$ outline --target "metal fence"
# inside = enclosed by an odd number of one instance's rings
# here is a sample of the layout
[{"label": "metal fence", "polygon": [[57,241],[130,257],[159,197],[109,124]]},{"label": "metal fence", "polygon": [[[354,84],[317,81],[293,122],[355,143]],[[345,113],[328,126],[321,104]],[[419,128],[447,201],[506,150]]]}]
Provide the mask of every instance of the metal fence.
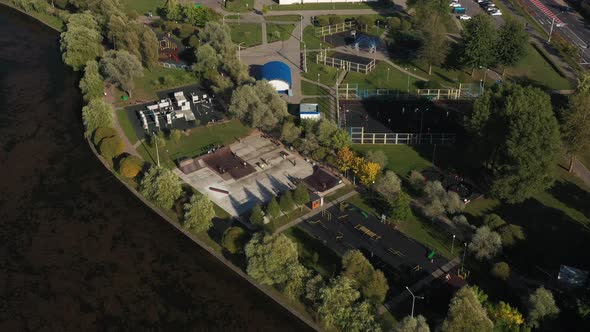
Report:
[{"label": "metal fence", "polygon": [[351,30],[356,29],[356,24],[352,21],[347,21],[349,22],[345,22],[327,26],[321,27],[317,27],[315,30],[315,35],[319,37],[320,37],[337,33]]},{"label": "metal fence", "polygon": [[367,64],[358,63],[340,59],[327,56],[327,51],[321,51],[316,56],[316,61],[317,63],[347,71],[359,72],[365,74],[369,73],[375,69],[376,61],[377,60],[373,59]]},{"label": "metal fence", "polygon": [[182,64],[176,64],[163,62],[159,62],[159,64],[163,67],[171,69],[180,69],[189,70],[190,68],[190,66]]},{"label": "metal fence", "polygon": [[459,84],[459,88],[435,89],[417,89],[414,93],[388,89],[361,89],[358,84],[352,84],[346,83],[338,85],[338,97],[342,99],[351,100],[356,100],[381,97],[386,98],[402,100],[408,100],[424,98],[435,100],[459,100],[474,99],[482,93],[483,89],[477,84]]},{"label": "metal fence", "polygon": [[456,134],[452,133],[429,133],[425,134],[413,133],[368,133],[364,131],[364,127],[351,127],[348,128],[352,144],[390,144],[409,145],[432,144],[454,144],[456,140]]}]

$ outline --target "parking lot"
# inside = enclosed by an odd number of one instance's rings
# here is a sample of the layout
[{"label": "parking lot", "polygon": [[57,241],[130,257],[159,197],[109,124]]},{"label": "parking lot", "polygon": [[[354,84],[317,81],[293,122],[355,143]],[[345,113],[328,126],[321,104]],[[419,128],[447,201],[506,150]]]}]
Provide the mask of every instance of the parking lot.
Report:
[{"label": "parking lot", "polygon": [[[485,10],[485,8],[482,8],[479,3],[475,0],[458,0],[462,7],[466,9],[466,13],[465,14],[472,17],[479,14],[484,14],[488,15]],[[490,16],[497,26],[501,25],[503,22],[503,16]],[[457,18],[461,15],[459,14],[452,14]]]},{"label": "parking lot", "polygon": [[[204,162],[198,170],[185,174],[178,168],[173,171],[186,182],[202,193],[206,195],[214,202],[233,216],[240,216],[251,210],[254,205],[267,202],[274,196],[278,195],[286,190],[294,188],[294,182],[313,174],[313,166],[297,155],[267,138],[263,137],[258,133],[249,136],[229,146],[230,151],[246,163],[246,167],[253,169],[253,172],[239,178],[235,178],[228,173],[220,172]],[[203,157],[210,158],[210,154]],[[225,153],[224,149],[219,151]]]},{"label": "parking lot", "polygon": [[[225,115],[213,96],[204,91],[200,85],[193,85],[156,92],[160,101],[167,98],[174,100],[174,93],[182,91],[188,100],[190,105],[190,112],[194,115],[195,121],[188,121],[183,118],[173,119],[171,124],[168,123],[164,115],[157,116],[159,126],[156,126],[156,122],[152,115],[147,115],[147,122],[148,128],[145,130],[138,112],[146,110],[147,106],[156,104],[156,101],[131,106],[124,108],[138,138],[143,138],[147,135],[160,130],[169,130],[173,129],[186,130],[194,128],[200,125],[204,125],[224,119]],[[199,102],[194,103],[191,99],[191,95],[195,95],[199,97]]]},{"label": "parking lot", "polygon": [[350,250],[357,249],[361,250],[374,266],[384,272],[390,284],[393,293],[398,293],[406,285],[411,285],[427,276],[449,262],[442,255],[434,254],[432,260],[427,257],[433,252],[425,246],[407,237],[400,232],[381,222],[377,218],[351,205],[346,207],[335,206],[296,226],[322,241],[340,255]]}]

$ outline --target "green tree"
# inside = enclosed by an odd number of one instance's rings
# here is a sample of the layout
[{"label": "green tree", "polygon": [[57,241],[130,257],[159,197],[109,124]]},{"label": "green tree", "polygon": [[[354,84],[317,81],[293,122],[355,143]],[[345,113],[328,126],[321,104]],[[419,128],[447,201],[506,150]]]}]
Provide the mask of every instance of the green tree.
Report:
[{"label": "green tree", "polygon": [[291,211],[294,207],[294,203],[291,191],[287,190],[281,197],[279,202],[280,208],[285,214]]},{"label": "green tree", "polygon": [[259,226],[263,226],[264,222],[264,216],[261,208],[259,204],[256,204],[251,211],[249,219],[252,224],[255,225]]},{"label": "green tree", "polygon": [[110,163],[112,163],[112,159],[122,154],[124,151],[125,146],[122,140],[117,134],[113,136],[104,138],[101,142],[99,148],[100,154]]},{"label": "green tree", "polygon": [[334,148],[332,149],[339,150],[348,147],[351,145],[351,139],[349,133],[344,130],[340,129],[336,131],[332,135],[329,147]]},{"label": "green tree", "polygon": [[496,57],[498,61],[504,68],[503,76],[506,68],[514,66],[522,59],[526,56],[527,50],[529,43],[529,34],[526,32],[522,23],[508,17],[498,31],[498,37],[496,49]]},{"label": "green tree", "polygon": [[381,303],[385,298],[388,288],[387,281],[381,270],[375,270],[375,269],[359,250],[353,250],[347,252],[342,259],[342,264],[343,270],[342,275],[354,280],[363,295],[369,299]]},{"label": "green tree", "polygon": [[410,196],[401,190],[395,197],[394,199],[390,201],[389,205],[389,214],[390,218],[397,222],[401,222],[406,221],[410,219],[412,215],[412,211],[410,206],[411,200]]},{"label": "green tree", "polygon": [[285,121],[281,129],[281,134],[280,139],[289,144],[292,144],[295,140],[301,136],[301,128],[297,126],[292,122],[288,121]]},{"label": "green tree", "polygon": [[378,164],[383,169],[387,166],[388,162],[387,156],[385,154],[382,150],[370,150],[365,153],[365,159],[371,162],[374,162]]},{"label": "green tree", "polygon": [[248,239],[248,234],[243,228],[239,227],[230,227],[224,231],[222,238],[222,246],[232,254],[236,254],[243,251]]},{"label": "green tree", "polygon": [[264,130],[274,130],[288,115],[286,102],[282,99],[273,87],[266,80],[261,80],[252,85],[242,85],[233,92],[229,108],[229,112],[241,120],[254,127]]},{"label": "green tree", "polygon": [[482,306],[469,286],[465,286],[459,290],[451,300],[447,317],[443,322],[441,330],[443,332],[470,332],[474,331],[483,332],[491,332],[493,329],[493,323],[488,317],[486,311]]},{"label": "green tree", "polygon": [[274,219],[279,216],[280,212],[280,208],[278,203],[275,197],[273,196],[269,202],[266,209],[266,214],[272,219]]},{"label": "green tree", "polygon": [[110,16],[107,26],[107,37],[114,47],[115,50],[124,50],[134,55],[139,58],[141,58],[140,51],[140,36],[138,36],[138,30],[140,30],[140,26],[118,13]]},{"label": "green tree", "polygon": [[552,185],[553,179],[553,169],[558,156],[560,143],[558,125],[553,112],[549,96],[539,89],[531,87],[526,87],[510,84],[503,84],[490,89],[475,101],[473,113],[467,123],[467,128],[474,137],[474,142],[482,152],[482,156],[488,168],[492,170],[494,176],[491,191],[492,195],[512,203],[521,202],[537,192],[545,189]]},{"label": "green tree", "polygon": [[85,134],[86,137],[90,137],[95,130],[100,127],[109,127],[112,125],[113,117],[113,111],[110,105],[106,103],[103,99],[93,99],[87,105],[82,108],[82,116],[84,125],[86,129]]},{"label": "green tree", "polygon": [[501,251],[502,245],[501,238],[499,234],[495,232],[490,230],[487,226],[480,226],[477,230],[470,243],[468,247],[469,251],[473,253],[478,260],[491,259]]},{"label": "green tree", "polygon": [[174,21],[178,21],[182,20],[183,16],[182,15],[182,8],[178,1],[179,0],[167,0],[166,5],[164,9],[165,15],[168,20]]},{"label": "green tree", "polygon": [[384,174],[379,177],[373,186],[374,190],[382,195],[386,200],[390,202],[394,200],[397,195],[401,190],[401,181],[397,175],[393,171],[387,170]]},{"label": "green tree", "polygon": [[543,320],[547,318],[551,318],[556,316],[560,311],[556,304],[552,293],[548,290],[541,286],[531,294],[528,300],[528,316],[530,324],[533,328],[538,328]]},{"label": "green tree", "polygon": [[208,44],[197,47],[195,52],[196,60],[195,64],[193,64],[192,69],[195,73],[204,77],[212,74],[216,70],[220,63],[220,58],[215,49]]},{"label": "green tree", "polygon": [[449,51],[449,44],[447,38],[446,29],[439,13],[437,12],[433,12],[422,25],[422,44],[418,53],[419,57],[429,65],[428,75],[432,75],[432,66],[439,66],[443,64]]},{"label": "green tree", "polygon": [[331,146],[331,139],[333,135],[337,130],[337,127],[330,120],[323,119],[316,123],[315,133],[317,138],[320,145],[325,146]]},{"label": "green tree", "polygon": [[219,14],[210,8],[206,7],[196,7],[191,4],[183,6],[183,13],[185,22],[186,22],[199,27],[204,27],[208,22],[216,20],[219,18]]},{"label": "green tree", "polygon": [[506,221],[502,219],[499,215],[493,213],[485,216],[483,220],[483,224],[493,230],[496,230],[501,228],[507,225]]},{"label": "green tree", "polygon": [[513,246],[516,242],[520,241],[525,240],[526,237],[523,230],[521,226],[509,224],[504,227],[500,229],[500,234],[502,241],[503,246]]},{"label": "green tree", "polygon": [[177,199],[182,195],[182,190],[181,183],[178,177],[171,171],[167,169],[159,167],[151,167],[146,173],[140,183],[139,189],[143,196],[155,203],[158,207],[168,209],[172,208]]},{"label": "green tree", "polygon": [[271,236],[264,236],[259,233],[254,235],[245,247],[245,252],[247,260],[247,273],[262,285],[275,285],[282,289],[294,278],[301,278],[302,272],[306,269],[298,262],[298,253],[296,245],[289,238],[282,234]]},{"label": "green tree", "polygon": [[94,132],[92,136],[92,140],[94,145],[98,148],[101,142],[104,138],[116,136],[118,134],[116,130],[110,127],[98,127]]},{"label": "green tree", "polygon": [[590,150],[590,91],[584,88],[584,82],[590,82],[590,75],[584,73],[582,77],[579,81],[578,87],[575,93],[569,97],[569,102],[568,109],[562,111],[563,119],[561,127],[562,137],[564,144],[565,150],[570,159],[568,170],[572,172],[575,158],[582,153]]},{"label": "green tree", "polygon": [[325,282],[321,274],[318,274],[308,280],[306,284],[305,299],[310,302],[313,308],[316,309],[320,301],[320,293],[321,289],[325,287]]},{"label": "green tree", "polygon": [[308,203],[310,199],[308,188],[303,184],[299,184],[296,188],[294,192],[293,197],[294,203],[300,206],[302,206]]},{"label": "green tree", "polygon": [[133,55],[126,51],[117,51],[111,50],[106,53],[100,63],[103,76],[110,82],[115,84],[131,96],[131,91],[134,86],[134,79],[137,77],[143,76],[143,69],[140,61]]},{"label": "green tree", "polygon": [[184,204],[184,214],[183,227],[190,230],[198,233],[208,231],[213,225],[212,219],[215,215],[213,204],[206,195],[198,194],[193,194],[189,203]]},{"label": "green tree", "polygon": [[504,281],[508,279],[510,275],[510,268],[507,262],[498,262],[492,267],[491,274],[496,277]]},{"label": "green tree", "polygon": [[182,131],[178,129],[172,129],[170,132],[169,137],[174,143],[178,143],[182,137]]},{"label": "green tree", "polygon": [[83,95],[84,100],[88,102],[92,99],[98,98],[102,98],[104,93],[104,81],[102,77],[99,72],[99,67],[97,62],[93,60],[87,62],[84,68],[84,74],[79,84],[80,89]]},{"label": "green tree", "polygon": [[356,22],[357,26],[363,31],[367,31],[370,27],[371,29],[375,24],[375,20],[372,16],[368,15],[361,15],[356,18]]},{"label": "green tree", "polygon": [[158,39],[154,31],[148,28],[144,28],[141,37],[140,50],[142,62],[145,67],[151,70],[158,64],[158,56],[159,58],[158,50],[159,44]]},{"label": "green tree", "polygon": [[487,68],[495,64],[496,58],[497,33],[492,20],[488,15],[481,14],[475,16],[470,20],[467,23],[462,33],[463,39],[463,51],[462,62],[467,66],[472,68],[472,75],[476,68],[481,67]]},{"label": "green tree", "polygon": [[398,323],[394,328],[394,332],[430,332],[430,329],[425,317],[421,315],[415,317],[407,316]]},{"label": "green tree", "polygon": [[91,14],[87,13],[78,13],[70,16],[66,31],[61,33],[61,43],[60,48],[62,52],[62,58],[65,63],[77,71],[81,69],[89,61],[96,60],[103,52],[102,44],[102,39],[97,22]]}]

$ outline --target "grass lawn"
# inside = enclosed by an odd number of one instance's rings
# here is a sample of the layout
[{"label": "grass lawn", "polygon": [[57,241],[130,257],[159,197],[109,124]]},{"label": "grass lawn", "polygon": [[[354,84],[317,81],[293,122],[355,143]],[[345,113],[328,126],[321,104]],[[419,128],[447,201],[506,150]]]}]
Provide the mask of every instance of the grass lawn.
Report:
[{"label": "grass lawn", "polygon": [[261,44],[262,42],[262,29],[260,24],[256,23],[227,23],[230,28],[232,41],[237,44],[243,43],[243,47],[249,47]]},{"label": "grass lawn", "polygon": [[299,15],[273,15],[271,16],[265,16],[265,20],[268,21],[290,21],[297,22],[301,20],[301,16]]},{"label": "grass lawn", "polygon": [[329,194],[328,196],[324,197],[326,203],[327,203],[331,202],[352,191],[355,190],[354,186],[350,184],[348,184],[343,187]]},{"label": "grass lawn", "polygon": [[405,92],[408,90],[408,84],[410,93],[417,88],[416,83],[420,81],[402,72],[395,68],[384,62],[378,63],[373,71],[367,75],[356,72],[348,72],[342,83],[357,84],[363,89],[384,89],[397,90]]},{"label": "grass lawn", "polygon": [[324,88],[316,84],[309,82],[305,81],[301,81],[301,85],[302,93],[303,95],[314,96],[325,96],[329,95],[329,92]]},{"label": "grass lawn", "polygon": [[[174,161],[183,157],[193,157],[200,154],[202,148],[211,144],[230,144],[238,138],[248,135],[251,129],[245,126],[235,119],[228,122],[207,126],[200,127],[192,130],[188,136],[183,136],[179,142],[175,144],[167,139],[165,147],[159,147],[160,162],[165,167],[172,168],[176,167]],[[139,146],[137,150],[144,159],[149,163],[156,164],[156,154],[155,147],[152,147],[145,143]]]},{"label": "grass lawn", "polygon": [[534,84],[544,86],[550,89],[563,90],[572,89],[573,87],[571,83],[565,78],[559,75],[559,74],[537,49],[530,45],[528,47],[527,56],[523,59],[513,68],[508,69],[507,72],[512,79],[528,81]]},{"label": "grass lawn", "polygon": [[196,76],[190,72],[180,69],[171,69],[158,66],[151,71],[144,69],[144,75],[135,79],[135,87],[133,91],[132,96],[127,102],[123,102],[121,98],[124,94],[122,91],[118,91],[116,106],[125,106],[140,101],[147,101],[157,99],[156,91],[163,90],[180,86],[195,84],[199,82]]},{"label": "grass lawn", "polygon": [[390,4],[384,4],[380,2],[370,3],[359,3],[310,3],[304,4],[282,5],[273,5],[268,7],[272,11],[286,11],[309,10],[315,10],[348,9],[380,9],[387,8]]},{"label": "grass lawn", "polygon": [[245,12],[254,8],[254,0],[235,0],[231,1],[226,1],[225,4],[226,4],[225,9],[226,11],[235,12]]},{"label": "grass lawn", "polygon": [[264,225],[265,230],[269,232],[269,233],[273,233],[280,227],[304,215],[310,211],[307,207],[296,208],[286,214],[284,214]]},{"label": "grass lawn", "polygon": [[[291,36],[295,27],[295,24],[284,24],[266,23],[267,39],[268,43],[279,41],[284,41],[288,40]],[[277,31],[279,35],[277,39]]]},{"label": "grass lawn", "polygon": [[304,231],[296,227],[292,227],[284,232],[285,235],[297,243],[299,257],[302,264],[308,268],[315,270],[325,278],[330,278],[339,273],[341,269],[341,258],[331,249],[323,244],[321,241],[314,238]]},{"label": "grass lawn", "polygon": [[117,118],[126,136],[130,142],[131,144],[135,144],[139,139],[136,134],[130,121],[128,114],[125,110],[121,109],[115,111],[116,115]]},{"label": "grass lawn", "polygon": [[[304,28],[303,36],[303,40],[308,50],[318,50],[320,49],[320,45],[322,42],[320,38],[315,35],[315,28],[312,26],[308,26]],[[300,47],[303,49],[303,46]]]},{"label": "grass lawn", "polygon": [[357,144],[352,146],[353,150],[359,153],[365,153],[370,150],[382,150],[387,157],[388,163],[386,168],[390,169],[401,176],[405,176],[412,170],[421,170],[432,166],[431,162],[423,158],[416,150],[409,146],[405,145],[361,145]]},{"label": "grass lawn", "polygon": [[134,11],[141,15],[145,15],[146,13],[151,11],[154,15],[158,14],[156,12],[159,7],[163,7],[166,3],[166,0],[122,0],[121,2],[125,8],[126,12],[130,13],[130,12]]},{"label": "grass lawn", "polygon": [[316,63],[316,52],[309,52],[307,60],[307,73],[302,73],[302,76],[315,82],[319,81],[318,80],[318,73],[320,83],[331,87],[335,85],[338,74],[338,70],[335,68]]}]

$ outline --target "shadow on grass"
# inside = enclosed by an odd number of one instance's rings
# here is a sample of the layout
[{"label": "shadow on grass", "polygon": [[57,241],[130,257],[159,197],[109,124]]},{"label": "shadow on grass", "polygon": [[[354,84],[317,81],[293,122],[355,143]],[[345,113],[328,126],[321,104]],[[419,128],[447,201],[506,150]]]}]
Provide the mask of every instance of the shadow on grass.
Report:
[{"label": "shadow on grass", "polygon": [[590,218],[590,192],[587,191],[581,188],[577,185],[571,182],[561,181],[555,183],[553,187],[549,191],[554,197],[569,207],[577,210],[583,213],[586,217]]}]

